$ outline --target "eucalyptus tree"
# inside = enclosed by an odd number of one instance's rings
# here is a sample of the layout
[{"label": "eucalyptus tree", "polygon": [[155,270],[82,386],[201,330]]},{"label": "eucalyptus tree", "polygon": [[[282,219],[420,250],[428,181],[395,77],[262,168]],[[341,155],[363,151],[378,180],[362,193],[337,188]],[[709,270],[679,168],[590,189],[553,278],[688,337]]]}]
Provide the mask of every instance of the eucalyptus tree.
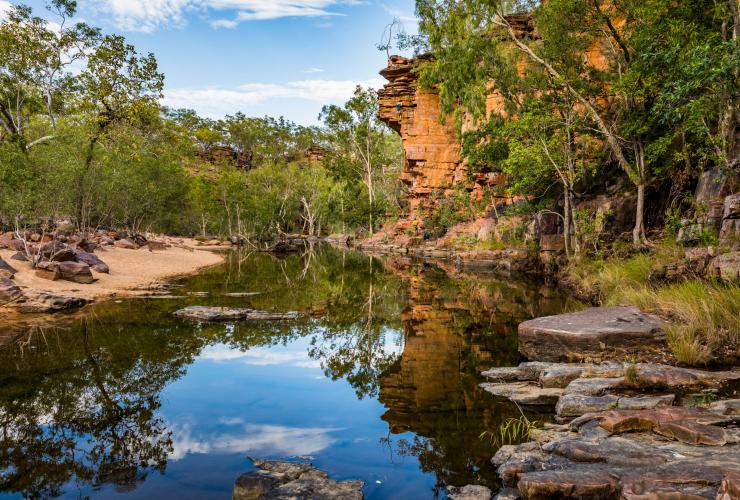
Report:
[{"label": "eucalyptus tree", "polygon": [[[667,80],[643,93],[642,81],[649,76],[660,79],[660,74],[648,75],[649,67],[646,63],[658,47],[663,55],[684,49],[686,36],[668,42],[655,30],[651,30],[652,40],[640,35],[660,21],[667,25],[679,17],[685,19],[687,10],[700,11],[704,20],[711,3],[718,12],[717,16],[734,26],[731,14],[738,10],[710,1],[692,2],[690,7],[667,0],[615,0],[609,3],[598,0],[550,0],[546,2],[473,0],[466,1],[416,0],[421,31],[426,34],[436,59],[423,69],[421,83],[439,87],[444,112],[449,112],[459,104],[474,115],[481,116],[485,111],[485,97],[491,90],[491,82],[503,97],[516,104],[520,99],[521,86],[510,84],[523,73],[541,71],[547,76],[542,87],[531,89],[535,96],[546,92],[560,92],[568,95],[604,142],[611,156],[636,186],[637,202],[633,239],[637,246],[645,241],[644,207],[646,186],[650,177],[649,153],[655,133],[647,128],[645,117],[654,116],[656,103],[660,102],[671,83]],[[727,144],[733,127],[722,125]],[[723,109],[728,110],[733,99],[724,98]],[[510,15],[526,10],[527,16]],[[682,79],[690,88],[692,79]],[[729,0],[731,6],[736,7],[736,0]]]},{"label": "eucalyptus tree", "polygon": [[342,107],[335,105],[324,106],[320,116],[326,126],[333,149],[332,154],[335,159],[360,178],[365,187],[369,204],[368,218],[369,232],[373,233],[375,226],[374,216],[377,200],[377,182],[383,166],[387,161],[386,139],[387,129],[377,118],[378,110],[377,94],[372,90],[357,86],[353,96]]},{"label": "eucalyptus tree", "polygon": [[78,108],[88,117],[89,133],[83,161],[76,175],[75,189],[75,215],[79,226],[84,229],[91,221],[89,215],[91,210],[89,195],[92,186],[95,182],[94,162],[97,144],[117,125],[124,125],[145,128],[158,122],[160,109],[158,101],[162,96],[164,77],[158,70],[157,62],[153,54],[139,55],[133,45],[128,44],[122,36],[108,34],[87,58],[87,67],[79,76],[79,95]]},{"label": "eucalyptus tree", "polygon": [[[81,22],[70,24],[71,18],[75,15],[77,6],[75,0],[52,0],[47,8],[58,20],[54,22],[34,15],[29,7],[17,5],[10,8],[5,19],[0,25],[0,121],[6,134],[18,142],[24,150],[43,142],[53,139],[57,128],[56,114],[64,105],[73,85],[71,68],[76,62],[81,61],[100,39],[99,30]],[[48,117],[51,133],[30,139],[28,131],[32,115],[43,109]]]}]

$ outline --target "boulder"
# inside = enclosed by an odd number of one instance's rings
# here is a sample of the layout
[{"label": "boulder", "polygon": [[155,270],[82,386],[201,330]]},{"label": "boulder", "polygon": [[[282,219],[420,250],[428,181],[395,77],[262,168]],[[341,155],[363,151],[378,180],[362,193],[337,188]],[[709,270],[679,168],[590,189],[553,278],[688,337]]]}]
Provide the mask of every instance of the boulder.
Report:
[{"label": "boulder", "polygon": [[78,249],[88,253],[93,253],[100,246],[96,243],[87,239],[83,239],[76,245]]},{"label": "boulder", "polygon": [[4,260],[0,256],[0,278],[7,278],[12,279],[18,271],[11,266]]},{"label": "boulder", "polygon": [[573,355],[597,355],[608,347],[635,348],[662,343],[665,337],[661,329],[662,323],[659,319],[641,312],[636,307],[613,307],[593,308],[578,312],[538,318],[519,324],[519,351],[530,360],[555,362],[566,361]]},{"label": "boulder", "polygon": [[212,307],[206,306],[190,306],[173,313],[179,317],[207,321],[238,321],[242,320],[257,321],[288,320],[294,320],[300,317],[300,313],[294,312],[275,312],[263,311],[245,308]]},{"label": "boulder", "polygon": [[10,243],[14,238],[14,236],[12,232],[8,232],[0,234],[0,249],[6,249],[10,248]]},{"label": "boulder", "polygon": [[24,252],[26,248],[26,246],[23,240],[17,239],[13,239],[8,242],[7,248],[14,251],[19,252]]},{"label": "boulder", "polygon": [[12,281],[8,278],[0,277],[0,306],[1,306],[13,303],[23,298],[24,295],[20,288]]},{"label": "boulder", "polygon": [[76,260],[74,248],[73,249],[62,243],[57,241],[52,241],[41,246],[39,253],[41,259],[54,262],[73,262]]},{"label": "boulder", "polygon": [[740,193],[736,193],[725,198],[724,203],[722,223],[719,235],[720,244],[732,247],[736,247],[740,245]]},{"label": "boulder", "polygon": [[37,275],[45,279],[56,280],[60,279],[82,284],[90,284],[95,281],[89,265],[81,262],[45,262],[37,264]]},{"label": "boulder", "polygon": [[362,490],[364,483],[358,480],[338,481],[330,479],[326,473],[313,467],[310,463],[273,460],[253,460],[258,470],[241,475],[235,483],[232,495],[233,500],[279,499],[352,500],[359,500],[363,498]]},{"label": "boulder", "polygon": [[75,255],[78,262],[86,264],[93,270],[99,273],[109,274],[109,266],[93,253],[90,253],[79,249],[75,251]]},{"label": "boulder", "polygon": [[726,281],[736,281],[740,280],[740,252],[736,251],[734,251],[727,253],[718,255],[710,260],[706,269],[706,277],[715,278]]},{"label": "boulder", "polygon": [[564,251],[565,247],[565,242],[563,234],[543,234],[540,238],[540,250],[544,252],[559,252]]},{"label": "boulder", "polygon": [[13,260],[24,262],[28,262],[29,260],[28,256],[23,252],[17,252],[11,256],[10,259]]},{"label": "boulder", "polygon": [[114,246],[118,248],[134,250],[139,248],[134,242],[129,239],[125,238],[121,239],[114,242]]},{"label": "boulder", "polygon": [[150,252],[159,251],[165,251],[169,246],[169,245],[163,242],[153,241],[147,241],[146,246]]}]

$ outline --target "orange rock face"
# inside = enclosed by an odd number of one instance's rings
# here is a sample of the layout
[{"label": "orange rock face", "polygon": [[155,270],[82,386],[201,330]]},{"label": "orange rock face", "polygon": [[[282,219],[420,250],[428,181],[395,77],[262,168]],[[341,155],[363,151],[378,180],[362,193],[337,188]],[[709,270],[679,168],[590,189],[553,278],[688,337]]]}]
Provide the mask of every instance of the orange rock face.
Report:
[{"label": "orange rock face", "polygon": [[[392,56],[387,67],[379,73],[389,81],[379,92],[379,118],[401,135],[404,152],[404,169],[400,179],[408,186],[410,213],[409,220],[423,219],[423,211],[434,208],[436,203],[430,195],[434,192],[446,194],[456,186],[461,185],[471,192],[474,199],[482,197],[484,187],[496,186],[505,183],[505,175],[498,173],[477,173],[470,177],[468,173],[468,167],[462,156],[461,142],[456,133],[454,119],[450,116],[442,122],[439,96],[435,91],[421,88],[418,84],[418,75],[415,70],[421,64],[429,60],[429,55],[410,59],[399,56]],[[500,97],[493,93],[488,100],[489,113],[500,108]],[[394,232],[403,230],[403,220]],[[498,199],[505,202],[510,200]]]},{"label": "orange rock face", "polygon": [[389,82],[379,93],[379,118],[400,134],[402,138],[405,156],[405,165],[402,179],[410,188],[412,205],[418,205],[419,201],[436,189],[445,190],[452,188],[456,182],[463,182],[465,178],[464,173],[461,169],[461,144],[456,136],[452,118],[448,119],[444,124],[440,122],[440,107],[438,95],[432,91],[422,89],[417,86],[417,75],[413,69],[426,58],[409,59],[398,56],[392,56],[388,66],[381,73]]}]

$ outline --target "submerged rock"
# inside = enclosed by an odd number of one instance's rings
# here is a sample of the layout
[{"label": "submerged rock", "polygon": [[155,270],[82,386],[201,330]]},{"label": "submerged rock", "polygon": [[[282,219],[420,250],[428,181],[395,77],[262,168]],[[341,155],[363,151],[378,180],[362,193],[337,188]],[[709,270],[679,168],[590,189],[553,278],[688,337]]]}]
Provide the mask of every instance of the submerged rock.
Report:
[{"label": "submerged rock", "polygon": [[492,496],[492,493],[490,489],[481,485],[467,485],[463,487],[447,487],[448,498],[451,500],[490,500]]},{"label": "submerged rock", "polygon": [[11,305],[22,312],[31,313],[50,313],[80,308],[87,304],[88,300],[81,298],[56,295],[45,292],[26,292],[22,298]]},{"label": "submerged rock", "polygon": [[645,314],[633,307],[620,306],[616,307],[591,308],[579,312],[543,317],[524,322],[519,325],[519,351],[531,361],[566,362],[573,354],[580,356],[591,354],[597,355],[608,347],[637,348],[662,342],[665,337],[661,329],[662,322],[655,317]]},{"label": "submerged rock", "polygon": [[364,483],[358,480],[337,481],[330,479],[326,473],[305,462],[252,460],[259,470],[241,475],[235,482],[232,496],[233,500],[284,499],[306,499],[327,500],[334,499],[359,500],[363,498],[362,490]]},{"label": "submerged rock", "polygon": [[173,313],[179,317],[188,318],[206,321],[236,321],[241,320],[260,321],[283,320],[293,320],[298,319],[301,315],[297,312],[275,312],[263,311],[245,308],[212,307],[208,306],[190,306]]}]

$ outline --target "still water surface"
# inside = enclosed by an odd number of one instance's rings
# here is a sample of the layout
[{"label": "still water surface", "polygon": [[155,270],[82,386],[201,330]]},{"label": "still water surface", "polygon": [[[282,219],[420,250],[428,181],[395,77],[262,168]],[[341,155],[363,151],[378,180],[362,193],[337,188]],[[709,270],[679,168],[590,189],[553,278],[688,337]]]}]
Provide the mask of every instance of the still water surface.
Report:
[{"label": "still water surface", "polygon": [[[86,310],[83,317],[54,318],[61,327],[25,329],[18,341],[0,348],[0,498],[229,498],[235,478],[252,468],[249,458],[309,458],[336,479],[364,479],[366,498],[443,498],[444,486],[478,483],[496,487],[497,477],[489,461],[496,449],[479,435],[518,413],[516,409],[495,400],[477,387],[482,369],[516,363],[516,324],[533,316],[560,312],[564,306],[560,295],[544,287],[457,273],[452,265],[418,263],[399,258],[378,259],[353,252],[324,247],[315,252],[284,257],[232,252],[224,264],[177,283],[167,297],[102,303]],[[233,306],[304,313],[306,318],[295,322],[204,324],[173,318],[172,311],[195,304]]]}]

